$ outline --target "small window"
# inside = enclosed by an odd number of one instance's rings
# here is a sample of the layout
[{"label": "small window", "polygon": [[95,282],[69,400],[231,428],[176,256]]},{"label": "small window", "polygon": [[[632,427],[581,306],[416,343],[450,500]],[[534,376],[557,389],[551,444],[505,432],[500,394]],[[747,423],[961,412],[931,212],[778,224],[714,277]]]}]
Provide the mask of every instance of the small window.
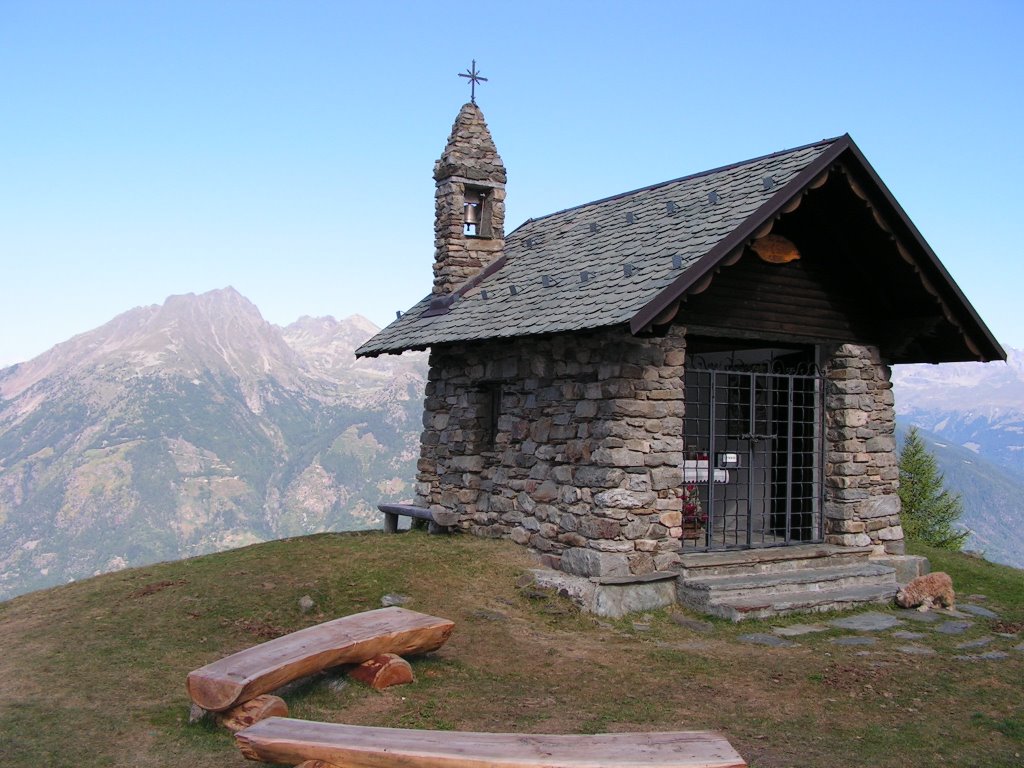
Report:
[{"label": "small window", "polygon": [[495,382],[488,382],[481,387],[481,393],[479,417],[481,429],[482,450],[495,450],[497,446],[498,425],[501,414],[501,404],[503,393],[502,384]]}]

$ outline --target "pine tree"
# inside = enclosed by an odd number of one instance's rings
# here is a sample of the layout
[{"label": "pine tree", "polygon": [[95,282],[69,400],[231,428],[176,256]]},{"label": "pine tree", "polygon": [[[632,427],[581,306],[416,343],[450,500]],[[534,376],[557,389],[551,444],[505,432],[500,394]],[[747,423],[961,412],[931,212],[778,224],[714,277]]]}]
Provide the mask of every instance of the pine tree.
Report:
[{"label": "pine tree", "polygon": [[954,525],[964,513],[960,494],[951,494],[944,486],[944,476],[938,471],[935,457],[927,450],[916,429],[912,427],[907,433],[899,459],[899,474],[900,478],[899,495],[902,507],[901,520],[906,538],[943,549],[959,551],[970,532],[956,529]]}]

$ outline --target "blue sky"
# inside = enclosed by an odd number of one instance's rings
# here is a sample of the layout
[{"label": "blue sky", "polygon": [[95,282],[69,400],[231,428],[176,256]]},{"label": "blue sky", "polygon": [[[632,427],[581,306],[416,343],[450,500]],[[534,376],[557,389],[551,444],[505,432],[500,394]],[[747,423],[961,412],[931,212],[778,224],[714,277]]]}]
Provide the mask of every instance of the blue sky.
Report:
[{"label": "blue sky", "polygon": [[383,325],[429,290],[432,249],[433,186],[431,170],[469,88],[457,76],[475,58],[484,77],[477,96],[509,172],[507,229],[534,215],[849,131],[1002,343],[1024,348],[1024,257],[1018,232],[1024,195],[1023,2],[529,2],[455,3],[238,2],[63,2],[0,0],[0,365],[27,359],[132,307],[161,302],[166,296],[233,285],[257,304],[268,320],[284,325],[304,314],[344,316],[358,312]]}]

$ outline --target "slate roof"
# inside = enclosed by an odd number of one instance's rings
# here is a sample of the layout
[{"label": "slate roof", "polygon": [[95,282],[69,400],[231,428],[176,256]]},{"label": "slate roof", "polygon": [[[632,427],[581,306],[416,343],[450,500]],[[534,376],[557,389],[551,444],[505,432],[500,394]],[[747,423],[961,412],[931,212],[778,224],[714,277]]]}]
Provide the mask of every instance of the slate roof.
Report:
[{"label": "slate roof", "polygon": [[453,342],[494,339],[580,330],[627,324],[637,333],[767,221],[841,155],[850,156],[867,169],[940,276],[976,322],[991,359],[1005,354],[853,143],[846,135],[625,193],[527,221],[505,238],[505,257],[457,292],[456,300],[444,312],[428,311],[437,297],[428,295],[356,351],[357,356],[373,356]]},{"label": "slate roof", "polygon": [[504,265],[462,296],[445,313],[423,318],[434,296],[424,298],[356,351],[360,357],[424,348],[438,343],[490,339],[588,329],[628,323],[638,312],[767,201],[836,141],[828,140],[625,193],[528,221],[506,237]]}]

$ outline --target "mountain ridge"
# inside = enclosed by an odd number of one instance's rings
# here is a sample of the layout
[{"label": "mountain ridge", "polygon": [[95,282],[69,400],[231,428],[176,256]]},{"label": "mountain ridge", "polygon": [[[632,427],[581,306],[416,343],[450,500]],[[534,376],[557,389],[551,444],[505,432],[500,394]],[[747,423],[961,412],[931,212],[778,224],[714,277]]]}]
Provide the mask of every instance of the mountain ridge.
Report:
[{"label": "mountain ridge", "polygon": [[351,352],[377,329],[363,317],[304,319],[284,328],[268,323],[251,302],[231,287],[205,293],[173,296],[162,304],[128,310],[96,329],[73,337],[31,360],[0,371],[0,597],[120,567],[187,556],[252,542],[326,530],[346,530],[374,523],[378,501],[401,501],[411,496],[424,372],[423,355],[388,361],[387,366],[357,365]]},{"label": "mountain ridge", "polygon": [[[253,304],[231,287],[200,294],[172,295],[163,303],[129,309],[98,328],[75,336],[28,361],[0,370],[0,397],[5,400],[13,399],[39,382],[60,372],[78,373],[103,364],[134,365],[138,374],[159,366],[197,375],[206,369],[226,367],[241,378],[261,369],[242,358],[252,352],[252,341],[258,341],[263,360],[262,372],[268,375],[271,355],[287,365],[276,367],[273,373],[283,381],[289,380],[294,370],[304,371],[306,362],[280,339]],[[249,349],[236,348],[231,339],[247,340]]]},{"label": "mountain ridge", "polygon": [[896,366],[893,373],[897,417],[932,432],[940,439],[962,446],[1024,478],[1024,351],[1008,348],[1008,360],[985,363],[952,363],[939,366],[923,365]]},{"label": "mountain ridge", "polygon": [[948,488],[962,494],[965,512],[962,523],[976,532],[968,539],[967,548],[981,550],[998,562],[1024,567],[1024,535],[1021,506],[1024,495],[1024,351],[1007,347],[1008,359],[1004,362],[896,366],[893,371],[897,422],[903,428],[912,425],[921,429],[946,478]]}]

